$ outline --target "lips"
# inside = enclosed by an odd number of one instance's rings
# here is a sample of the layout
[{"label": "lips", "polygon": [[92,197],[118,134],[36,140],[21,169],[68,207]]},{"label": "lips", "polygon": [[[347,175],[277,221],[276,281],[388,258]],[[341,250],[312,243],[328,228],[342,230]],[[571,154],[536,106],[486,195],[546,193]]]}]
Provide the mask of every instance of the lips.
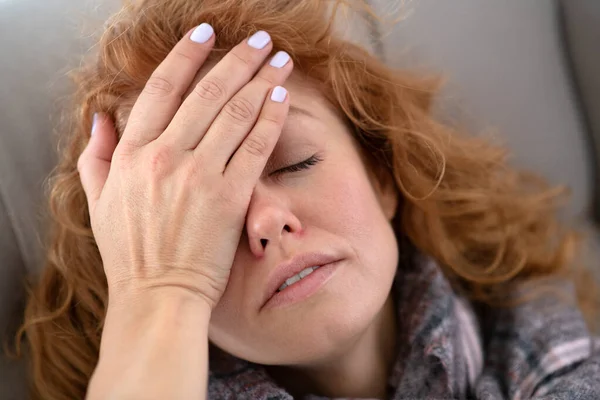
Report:
[{"label": "lips", "polygon": [[320,253],[304,253],[278,265],[269,277],[263,299],[262,306],[276,293],[278,289],[286,280],[299,273],[306,268],[314,266],[321,266],[341,260],[340,257],[332,254]]}]

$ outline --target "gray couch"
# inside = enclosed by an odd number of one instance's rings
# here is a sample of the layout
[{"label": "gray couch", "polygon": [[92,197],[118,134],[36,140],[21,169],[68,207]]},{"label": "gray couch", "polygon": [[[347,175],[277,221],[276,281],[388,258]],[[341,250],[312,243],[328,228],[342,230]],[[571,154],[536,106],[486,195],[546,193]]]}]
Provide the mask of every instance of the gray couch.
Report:
[{"label": "gray couch", "polygon": [[[493,128],[497,139],[506,143],[513,151],[515,164],[538,172],[554,183],[568,184],[572,191],[572,200],[563,217],[596,236],[594,215],[599,216],[598,187],[597,183],[600,134],[600,4],[597,0],[523,0],[505,1],[481,0],[412,0],[405,9],[406,19],[392,31],[371,26],[370,34],[382,33],[382,43],[368,41],[390,64],[444,72],[448,79],[448,85],[435,109],[443,118],[457,119],[475,129]],[[35,275],[41,268],[45,207],[44,199],[45,179],[56,160],[53,127],[64,97],[70,90],[65,73],[79,62],[79,56],[88,50],[91,35],[101,28],[104,18],[117,6],[116,1],[66,0],[0,0],[0,333],[3,339],[11,336],[20,320],[24,298],[23,284],[27,275]],[[24,363],[0,355],[0,399],[25,399]],[[381,11],[389,7],[389,0],[376,0]]]}]

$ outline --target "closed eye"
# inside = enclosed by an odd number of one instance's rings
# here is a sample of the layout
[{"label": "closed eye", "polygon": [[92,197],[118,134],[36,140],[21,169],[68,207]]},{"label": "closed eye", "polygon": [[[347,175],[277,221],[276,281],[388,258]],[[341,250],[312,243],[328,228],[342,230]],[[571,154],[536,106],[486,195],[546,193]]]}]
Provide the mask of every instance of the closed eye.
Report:
[{"label": "closed eye", "polygon": [[323,159],[316,154],[305,160],[296,164],[286,167],[280,169],[274,172],[274,174],[280,174],[288,172],[297,172],[303,170],[308,169],[315,165]]}]

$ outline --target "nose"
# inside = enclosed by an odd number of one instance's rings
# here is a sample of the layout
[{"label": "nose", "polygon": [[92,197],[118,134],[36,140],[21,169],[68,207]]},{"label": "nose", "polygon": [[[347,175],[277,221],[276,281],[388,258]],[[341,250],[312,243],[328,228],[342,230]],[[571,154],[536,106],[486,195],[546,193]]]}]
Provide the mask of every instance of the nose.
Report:
[{"label": "nose", "polygon": [[302,226],[296,215],[291,211],[289,202],[286,197],[273,191],[263,187],[258,184],[254,191],[249,206],[246,218],[246,231],[251,252],[257,257],[262,257],[269,248],[276,248],[281,246],[282,242],[287,235],[301,234]]}]

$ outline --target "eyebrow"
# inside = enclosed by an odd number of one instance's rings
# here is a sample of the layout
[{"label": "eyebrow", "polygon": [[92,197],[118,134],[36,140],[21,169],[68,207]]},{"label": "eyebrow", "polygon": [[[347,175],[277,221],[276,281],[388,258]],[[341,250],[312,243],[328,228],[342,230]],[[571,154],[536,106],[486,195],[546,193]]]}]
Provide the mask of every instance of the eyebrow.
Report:
[{"label": "eyebrow", "polygon": [[318,117],[316,116],[311,112],[303,108],[294,105],[290,105],[289,113],[292,114],[297,114],[307,116],[314,119],[318,119]]}]

